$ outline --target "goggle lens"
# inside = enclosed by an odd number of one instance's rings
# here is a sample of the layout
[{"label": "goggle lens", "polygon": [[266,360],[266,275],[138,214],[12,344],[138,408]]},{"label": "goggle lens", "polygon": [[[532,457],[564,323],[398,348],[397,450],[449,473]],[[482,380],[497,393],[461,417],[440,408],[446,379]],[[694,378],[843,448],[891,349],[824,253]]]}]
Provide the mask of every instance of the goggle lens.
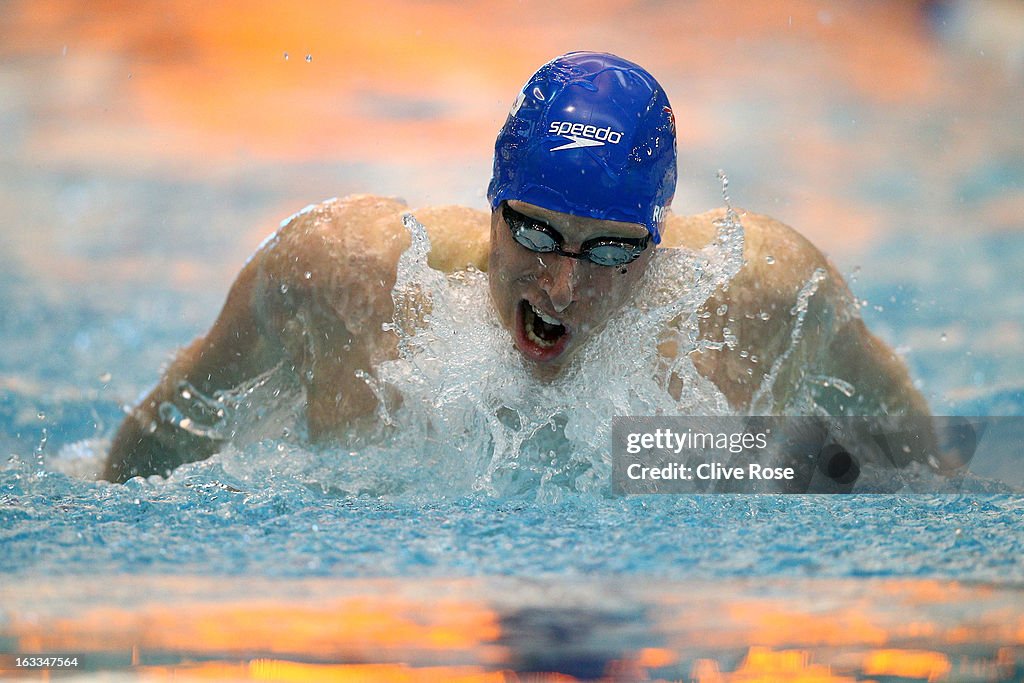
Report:
[{"label": "goggle lens", "polygon": [[598,265],[612,267],[625,265],[638,258],[648,244],[649,236],[633,240],[625,238],[621,241],[610,238],[600,238],[584,243],[579,253],[568,252],[561,249],[562,237],[546,224],[515,211],[506,204],[502,208],[504,218],[509,227],[516,242],[528,250],[539,253],[556,253],[560,255],[575,258],[584,258]]},{"label": "goggle lens", "polygon": [[519,244],[532,251],[545,253],[554,251],[558,248],[558,244],[554,238],[548,233],[528,227],[513,228],[513,236]]},{"label": "goggle lens", "polygon": [[593,246],[586,250],[587,257],[593,262],[600,265],[609,266],[620,266],[630,262],[638,258],[642,250],[632,245],[614,244],[605,243]]}]

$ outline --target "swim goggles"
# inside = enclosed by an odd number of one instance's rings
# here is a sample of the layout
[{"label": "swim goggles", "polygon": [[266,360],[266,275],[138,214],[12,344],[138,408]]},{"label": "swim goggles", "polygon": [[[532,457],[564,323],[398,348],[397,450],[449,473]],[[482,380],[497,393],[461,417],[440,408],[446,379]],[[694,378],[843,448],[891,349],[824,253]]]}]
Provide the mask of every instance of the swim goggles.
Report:
[{"label": "swim goggles", "polygon": [[648,245],[650,238],[649,234],[639,238],[619,238],[599,237],[583,242],[580,252],[570,252],[563,249],[563,237],[547,224],[524,215],[512,209],[505,203],[502,209],[503,218],[508,225],[516,242],[530,251],[541,253],[555,253],[562,256],[578,259],[586,259],[598,265],[613,267],[627,264],[637,259]]}]

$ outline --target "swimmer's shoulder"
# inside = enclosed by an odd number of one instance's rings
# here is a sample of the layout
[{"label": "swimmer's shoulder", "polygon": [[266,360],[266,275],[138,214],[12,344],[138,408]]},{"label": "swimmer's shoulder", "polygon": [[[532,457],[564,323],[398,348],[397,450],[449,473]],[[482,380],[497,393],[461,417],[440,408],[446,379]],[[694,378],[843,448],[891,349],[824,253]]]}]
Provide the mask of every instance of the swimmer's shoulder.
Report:
[{"label": "swimmer's shoulder", "polygon": [[412,213],[426,228],[431,240],[431,250],[428,256],[428,264],[433,268],[446,272],[451,272],[472,267],[486,272],[489,252],[490,234],[490,214],[476,209],[453,205],[444,206],[416,209]]},{"label": "swimmer's shoulder", "polygon": [[350,253],[355,252],[370,256],[377,251],[403,250],[408,246],[409,238],[402,225],[402,214],[409,210],[404,202],[396,198],[361,194],[331,199],[308,206],[284,220],[277,232],[268,239],[269,246],[285,252],[301,252],[316,250],[326,255],[338,256],[341,252]]},{"label": "swimmer's shoulder", "polygon": [[397,198],[360,194],[310,205],[282,222],[281,227],[266,243],[287,257],[308,259],[312,250],[321,258],[347,259],[356,255],[361,261],[393,262],[409,246],[410,237],[403,224],[403,217],[411,212],[426,229],[431,240],[431,249],[428,259],[431,267],[445,271],[463,269],[470,265],[482,270],[486,269],[489,235],[489,215],[481,211],[459,206],[429,207],[411,210],[405,202]]},{"label": "swimmer's shoulder", "polygon": [[[736,213],[744,230],[744,258],[746,263],[738,275],[739,280],[755,281],[759,290],[766,294],[773,289],[787,294],[795,288],[800,289],[819,268],[841,287],[842,281],[835,268],[823,253],[795,229],[771,217],[737,208]],[[661,246],[700,250],[712,242],[717,234],[716,222],[726,218],[727,210],[723,207],[700,214],[688,216],[669,215]]]},{"label": "swimmer's shoulder", "polygon": [[[812,244],[797,231],[785,224],[771,217],[737,208],[736,215],[744,229],[745,247],[753,252],[761,252],[769,247],[781,249],[780,253],[809,255],[813,252],[820,253]],[[726,219],[727,209],[723,207],[714,209],[700,214],[686,216],[670,214],[663,232],[662,247],[681,247],[698,250],[710,244],[717,234],[716,222]]]}]

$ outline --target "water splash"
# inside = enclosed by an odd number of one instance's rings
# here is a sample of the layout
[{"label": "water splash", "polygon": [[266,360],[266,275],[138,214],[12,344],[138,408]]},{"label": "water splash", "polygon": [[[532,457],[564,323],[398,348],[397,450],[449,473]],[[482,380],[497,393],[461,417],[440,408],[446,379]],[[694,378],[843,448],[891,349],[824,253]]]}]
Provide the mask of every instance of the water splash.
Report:
[{"label": "water splash", "polygon": [[[725,305],[704,312],[704,304],[717,290],[725,290],[744,264],[745,228],[729,200],[727,176],[719,174],[726,214],[715,222],[715,238],[702,249],[665,248],[657,249],[630,305],[607,322],[554,379],[542,379],[518,352],[490,303],[487,274],[473,268],[447,274],[429,267],[430,236],[411,213],[402,218],[411,243],[400,258],[392,294],[395,315],[382,328],[396,336],[398,357],[351,378],[366,384],[378,399],[377,415],[343,434],[339,444],[312,448],[303,439],[303,393],[286,367],[279,367],[234,390],[204,397],[193,385],[182,385],[175,400],[159,407],[159,418],[193,434],[232,443],[209,462],[185,466],[175,479],[215,466],[243,481],[259,469],[332,495],[432,500],[476,494],[500,498],[516,496],[551,502],[576,493],[601,497],[610,491],[611,420],[618,415],[726,415],[736,413],[717,386],[695,369],[693,355],[710,350],[743,353],[752,365],[761,360],[737,346],[737,335],[726,325],[719,339],[700,336],[701,315],[730,315]],[[826,275],[820,269],[807,281],[790,313],[793,321],[788,350],[775,358],[754,398],[752,413],[774,408],[774,381],[801,340],[809,301]],[[811,377],[814,387],[828,386],[849,397],[855,389],[839,378]]]},{"label": "water splash", "polygon": [[[817,291],[820,285],[827,277],[827,272],[822,268],[817,268],[803,286],[797,295],[797,299],[789,314],[795,317],[790,334],[790,342],[788,348],[776,358],[752,399],[750,409],[750,414],[772,414],[774,399],[773,388],[782,368],[794,351],[798,347],[803,336],[804,323],[809,307],[810,299]],[[812,411],[805,414],[814,414]]]},{"label": "water splash", "polygon": [[[403,218],[412,243],[400,259],[394,292],[395,318],[385,327],[398,336],[399,358],[380,364],[377,380],[402,396],[401,405],[387,411],[394,428],[379,456],[389,474],[416,474],[415,488],[434,496],[473,490],[495,496],[525,495],[552,502],[571,492],[603,493],[609,488],[611,420],[616,415],[721,414],[732,412],[720,391],[697,372],[688,354],[700,347],[697,310],[717,288],[726,284],[742,265],[742,227],[734,212],[719,225],[717,239],[700,252],[665,248],[657,251],[632,305],[606,324],[554,380],[539,379],[519,353],[490,305],[486,274],[473,269],[446,275],[426,265],[431,242],[425,228],[410,213]],[[668,361],[658,350],[673,343],[679,352]],[[667,388],[673,376],[685,389],[674,397]]]},{"label": "water splash", "polygon": [[[497,497],[522,496],[552,503],[572,494],[606,495],[610,486],[610,432],[613,417],[621,415],[719,415],[735,413],[718,387],[697,371],[691,358],[695,352],[736,348],[737,337],[727,326],[719,340],[700,337],[700,309],[716,290],[725,289],[744,264],[744,227],[728,196],[728,178],[720,172],[726,215],[715,222],[716,238],[701,250],[658,249],[630,305],[605,324],[554,379],[542,379],[518,352],[490,304],[487,275],[473,268],[448,274],[429,268],[430,236],[411,213],[402,218],[411,243],[400,257],[392,297],[395,316],[382,327],[397,337],[398,358],[381,363],[372,374],[360,371],[352,380],[365,382],[379,400],[376,420],[351,431],[341,448],[308,449],[288,442],[289,470],[308,484],[341,495],[437,499],[474,493]],[[802,314],[816,284],[811,283],[792,313],[798,319],[792,342],[799,343]],[[244,390],[228,415],[245,414],[261,407]],[[229,469],[238,458],[255,458],[251,449],[229,450],[219,456]],[[216,427],[234,437],[240,432],[237,424]],[[277,457],[272,446],[262,449],[272,460]],[[761,395],[771,397],[771,383],[765,384]]]}]

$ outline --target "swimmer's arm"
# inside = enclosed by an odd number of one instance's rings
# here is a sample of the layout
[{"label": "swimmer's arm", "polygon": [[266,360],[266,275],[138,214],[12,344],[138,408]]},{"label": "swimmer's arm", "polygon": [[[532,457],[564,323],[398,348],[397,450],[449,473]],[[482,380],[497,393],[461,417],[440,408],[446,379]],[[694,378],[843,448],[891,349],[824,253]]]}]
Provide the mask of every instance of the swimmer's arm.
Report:
[{"label": "swimmer's arm", "polygon": [[[805,373],[836,377],[853,384],[857,393],[851,398],[833,389],[815,397],[832,404],[826,407],[834,414],[890,414],[929,415],[927,403],[913,385],[904,364],[886,344],[870,333],[855,310],[854,299],[842,277],[817,248],[789,227],[767,217],[745,212],[741,214],[746,231],[744,254],[746,262],[726,292],[719,289],[704,306],[700,337],[720,341],[727,323],[737,338],[737,347],[693,355],[699,372],[717,384],[735,408],[751,409],[751,400],[760,393],[766,374],[777,358],[786,357],[773,379],[771,395],[783,402],[771,405],[772,412],[782,408],[787,397],[798,388]],[[723,217],[722,209],[691,217],[674,217],[670,234],[677,244],[697,250],[714,236],[714,220]],[[790,349],[795,319],[791,309],[817,269],[826,276],[814,287],[797,347]],[[715,311],[728,309],[728,313],[720,317]],[[758,364],[750,362],[756,355]]]},{"label": "swimmer's arm", "polygon": [[179,352],[158,383],[140,403],[132,409],[117,431],[101,478],[113,482],[123,482],[135,476],[166,475],[180,464],[205,459],[218,450],[223,443],[221,438],[198,435],[204,419],[213,420],[216,416],[196,414],[203,411],[189,398],[193,393],[210,398],[218,390],[233,387],[269,369],[276,360],[259,328],[252,310],[253,292],[257,278],[257,267],[254,258],[242,271],[232,287],[222,311],[210,331]]},{"label": "swimmer's arm", "polygon": [[[734,410],[773,413],[781,412],[798,387],[801,372],[812,364],[817,350],[822,348],[835,319],[832,312],[841,302],[845,286],[820,252],[791,228],[766,216],[740,210],[745,235],[743,265],[726,287],[719,287],[699,309],[698,347],[689,354],[698,373],[716,385]],[[698,252],[716,237],[716,221],[727,217],[723,208],[695,216],[672,216],[666,244]],[[794,306],[806,287],[808,295],[805,318],[794,340],[795,315]],[[817,269],[823,269],[825,277],[816,276]],[[676,349],[666,349],[674,356]]]},{"label": "swimmer's arm", "polygon": [[[163,404],[168,415],[176,408],[189,417],[182,389],[190,386],[207,397],[250,380],[281,363],[296,376],[305,393],[308,437],[316,441],[344,435],[354,423],[375,417],[379,399],[360,377],[373,378],[377,363],[398,354],[395,337],[380,326],[393,316],[392,291],[399,257],[410,243],[401,218],[407,207],[397,200],[362,195],[322,203],[296,215],[259,249],[240,274],[213,329],[180,352],[157,385],[133,410],[116,433],[103,477],[119,483],[137,475],[165,474],[182,463],[204,459],[221,448],[225,439],[200,436],[159,415]],[[488,215],[454,206],[416,211],[425,224],[434,226],[429,265],[447,271],[471,266],[486,269]]]},{"label": "swimmer's arm", "polygon": [[860,318],[853,318],[838,330],[828,348],[828,356],[835,375],[839,377],[857,378],[855,395],[857,414],[874,415],[899,415],[930,416],[931,412],[924,397],[914,386],[906,366],[893,349],[870,332]]},{"label": "swimmer's arm", "polygon": [[[338,301],[351,301],[356,309],[368,309],[367,299],[353,296],[381,278],[380,274],[346,268],[338,254],[359,256],[366,248],[367,228],[386,215],[400,232],[400,204],[365,196],[314,205],[294,216],[256,251],[234,282],[219,317],[209,332],[179,352],[154,389],[128,414],[114,438],[102,478],[120,483],[134,476],[165,475],[183,463],[203,460],[219,450],[231,434],[198,434],[201,420],[216,420],[186,396],[193,392],[210,399],[219,391],[232,389],[283,362],[298,376],[306,392],[311,438],[344,427],[354,415],[368,412],[374,404],[365,385],[340,395],[339,388],[352,385],[353,370],[367,365],[365,345],[351,338],[342,320],[353,312],[332,309]],[[355,342],[353,350],[343,353],[341,348],[349,341]],[[181,416],[193,421],[182,428]]]},{"label": "swimmer's arm", "polygon": [[[814,401],[831,415],[930,415],[927,402],[913,384],[906,366],[892,348],[870,332],[857,311],[855,299],[841,275],[818,250],[808,243],[805,252],[810,263],[789,273],[791,281],[782,290],[787,294],[775,297],[774,308],[778,320],[795,324],[796,318],[790,313],[798,298],[794,293],[806,288],[812,266],[825,275],[807,301],[807,310],[798,345],[790,351],[792,326],[772,329],[770,324],[755,335],[762,340],[773,336],[777,344],[773,353],[766,354],[767,359],[790,353],[776,380],[775,389],[779,396],[786,397],[809,383],[814,389]],[[832,378],[848,383],[852,389],[843,391],[832,382]],[[762,281],[766,281],[765,266],[760,266]]]}]

